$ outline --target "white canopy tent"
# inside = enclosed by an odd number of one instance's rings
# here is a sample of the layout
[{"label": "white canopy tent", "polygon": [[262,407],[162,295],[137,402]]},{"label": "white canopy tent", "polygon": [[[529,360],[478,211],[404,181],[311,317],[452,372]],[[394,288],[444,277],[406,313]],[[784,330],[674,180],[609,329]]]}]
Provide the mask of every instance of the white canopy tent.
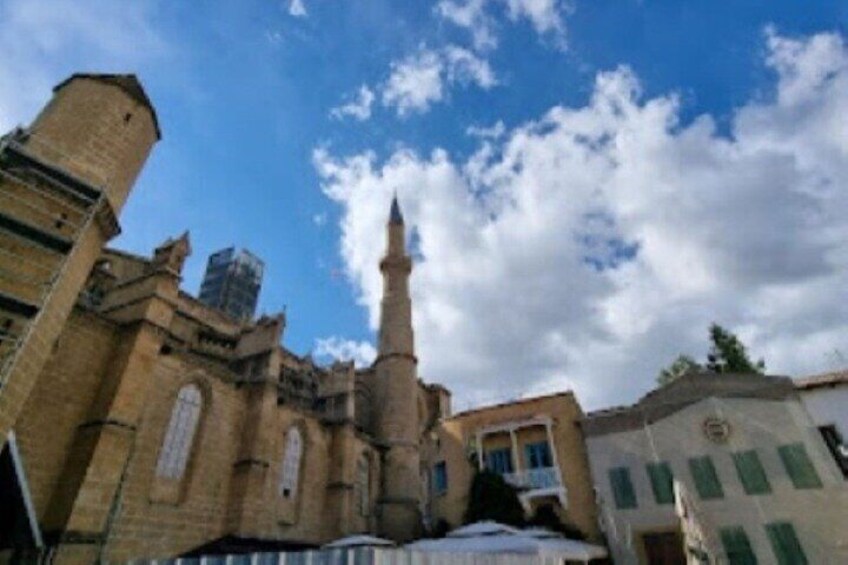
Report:
[{"label": "white canopy tent", "polygon": [[522,530],[494,522],[479,522],[452,531],[444,539],[422,540],[407,545],[406,549],[421,552],[464,553],[506,553],[528,555],[554,559],[587,562],[593,559],[605,558],[608,554],[605,548],[580,541],[567,539],[547,530],[538,529]]},{"label": "white canopy tent", "polygon": [[354,535],[338,539],[323,546],[326,549],[342,549],[349,548],[372,547],[394,547],[395,545],[392,541],[368,535]]}]

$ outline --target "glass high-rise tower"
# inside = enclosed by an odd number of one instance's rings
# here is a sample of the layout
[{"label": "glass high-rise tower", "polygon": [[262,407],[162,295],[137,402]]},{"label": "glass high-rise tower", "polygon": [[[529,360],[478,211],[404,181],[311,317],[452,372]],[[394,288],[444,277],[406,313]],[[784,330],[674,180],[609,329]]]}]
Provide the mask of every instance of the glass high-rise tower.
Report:
[{"label": "glass high-rise tower", "polygon": [[240,250],[230,247],[214,253],[209,257],[199,296],[201,302],[218,309],[239,320],[246,321],[252,319],[256,309],[264,271],[263,261],[245,249]]}]

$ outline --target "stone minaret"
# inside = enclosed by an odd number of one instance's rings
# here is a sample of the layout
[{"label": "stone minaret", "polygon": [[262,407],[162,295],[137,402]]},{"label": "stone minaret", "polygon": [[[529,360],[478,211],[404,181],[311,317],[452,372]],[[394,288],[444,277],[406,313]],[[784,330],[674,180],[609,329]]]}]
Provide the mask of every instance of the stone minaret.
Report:
[{"label": "stone minaret", "polygon": [[380,264],[384,286],[379,337],[379,354],[375,362],[377,401],[376,416],[378,440],[386,447],[384,458],[382,491],[379,502],[380,534],[397,541],[405,541],[413,538],[420,532],[421,520],[419,507],[421,494],[417,399],[417,360],[414,349],[409,282],[412,266],[411,258],[406,254],[404,221],[396,197],[392,203],[388,227],[388,246],[386,254]]}]

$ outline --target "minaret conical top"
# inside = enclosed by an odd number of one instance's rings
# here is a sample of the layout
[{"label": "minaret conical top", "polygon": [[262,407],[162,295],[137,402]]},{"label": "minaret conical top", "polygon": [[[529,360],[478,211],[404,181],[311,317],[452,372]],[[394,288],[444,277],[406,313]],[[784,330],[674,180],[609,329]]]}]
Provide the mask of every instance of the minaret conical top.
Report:
[{"label": "minaret conical top", "polygon": [[389,223],[394,224],[403,224],[404,222],[396,194],[395,194],[392,201],[389,220]]}]

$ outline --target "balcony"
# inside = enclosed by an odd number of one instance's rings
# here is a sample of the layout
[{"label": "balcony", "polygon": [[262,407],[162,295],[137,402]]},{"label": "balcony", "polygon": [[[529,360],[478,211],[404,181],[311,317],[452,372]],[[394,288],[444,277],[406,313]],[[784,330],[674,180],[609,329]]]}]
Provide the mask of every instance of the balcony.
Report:
[{"label": "balcony", "polygon": [[510,473],[506,473],[502,475],[505,481],[520,490],[533,490],[557,488],[562,486],[559,471],[556,467],[539,468]]}]

